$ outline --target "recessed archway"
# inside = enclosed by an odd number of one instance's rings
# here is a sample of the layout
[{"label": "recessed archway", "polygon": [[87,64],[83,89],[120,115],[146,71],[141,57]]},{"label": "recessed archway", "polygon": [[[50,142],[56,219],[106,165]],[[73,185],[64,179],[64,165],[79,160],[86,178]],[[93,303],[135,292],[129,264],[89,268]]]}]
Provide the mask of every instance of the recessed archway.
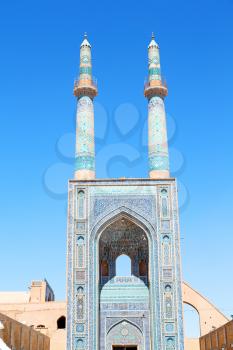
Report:
[{"label": "recessed archway", "polygon": [[133,276],[141,278],[146,284],[148,277],[149,249],[147,236],[143,229],[127,218],[125,217],[120,217],[104,229],[100,237],[99,244],[99,256],[100,276],[101,286],[115,276]]},{"label": "recessed archway", "polygon": [[[101,294],[104,287],[105,291],[111,285],[112,279],[115,275],[115,270],[112,278],[111,273],[116,266],[109,264],[109,277],[103,281],[101,275],[101,242],[105,234],[112,225],[114,225],[121,220],[125,220],[137,227],[138,231],[143,234],[143,242],[146,242],[147,246],[147,254],[146,258],[147,270],[147,276],[142,278],[131,276],[130,279],[128,277],[123,280],[128,281],[131,279],[137,280],[136,283],[141,284],[143,291],[143,298],[149,300],[149,287],[154,297],[150,301],[150,308],[145,307],[145,312],[143,312],[145,327],[149,329],[149,314],[154,314],[156,302],[159,302],[159,295],[153,283],[148,284],[150,280],[158,280],[159,276],[159,264],[158,257],[155,253],[158,248],[158,235],[153,225],[144,217],[131,208],[129,208],[122,206],[105,215],[103,213],[93,227],[91,233],[89,250],[91,259],[94,267],[94,279],[90,279],[89,291],[94,295],[89,301],[89,316],[91,321],[96,325],[93,329],[91,337],[92,341],[91,340],[92,348],[104,346],[105,339],[101,338],[97,345],[94,339],[98,339],[98,335],[101,330],[102,321],[101,316],[101,309],[103,305],[103,299],[101,299]],[[156,346],[156,339],[154,338],[152,333],[150,338],[146,339],[146,347],[151,342],[155,348]],[[156,326],[157,331],[159,332],[159,322]],[[99,306],[99,311],[95,308],[95,304]],[[107,307],[106,312],[111,311]],[[139,264],[137,261],[137,268],[139,268]],[[116,257],[120,255],[119,251]],[[119,281],[123,281],[120,277]],[[94,283],[94,281],[98,281],[98,283]],[[111,294],[115,296],[119,294]],[[88,276],[91,277],[91,272]],[[120,252],[128,254],[126,252]]]},{"label": "recessed archway", "polygon": [[[124,309],[125,307],[130,318],[135,317],[135,309],[139,304],[144,318],[140,322],[144,324],[145,329],[149,332],[149,285],[148,281],[149,261],[149,239],[145,230],[131,218],[125,215],[120,215],[102,230],[99,239],[99,257],[98,261],[99,265],[99,279],[100,283],[99,296],[99,305],[100,309],[99,316],[99,331],[102,333],[107,321],[107,328],[113,314],[118,325],[105,336],[100,339],[100,348],[104,347],[106,341],[106,349],[109,350],[114,346],[123,346],[128,349],[137,344],[137,349],[142,350],[141,336],[137,336],[139,329],[129,323],[125,320]],[[145,342],[150,342],[149,338]],[[135,338],[132,343],[133,335]],[[118,333],[118,341],[116,339]]]}]

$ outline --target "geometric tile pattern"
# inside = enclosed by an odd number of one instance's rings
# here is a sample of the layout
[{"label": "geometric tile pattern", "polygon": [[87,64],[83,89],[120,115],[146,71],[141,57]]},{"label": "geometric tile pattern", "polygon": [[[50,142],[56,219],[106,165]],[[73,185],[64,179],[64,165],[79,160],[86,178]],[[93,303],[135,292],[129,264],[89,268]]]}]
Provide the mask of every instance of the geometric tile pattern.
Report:
[{"label": "geometric tile pattern", "polygon": [[[111,349],[112,344],[117,340],[117,344],[133,345],[137,340],[138,349],[168,350],[172,349],[183,350],[183,331],[180,262],[179,229],[176,180],[172,179],[164,180],[145,180],[129,179],[125,181],[119,180],[106,180],[103,185],[102,180],[82,181],[72,180],[69,184],[67,255],[68,314],[67,323],[68,331],[67,350],[83,349],[88,350]],[[125,252],[135,259],[132,278],[126,279],[114,276],[114,261],[119,252]],[[137,240],[140,247],[140,239],[148,241],[148,247],[140,248],[148,265],[147,281],[140,279],[137,268],[137,241],[131,239],[131,235]],[[106,257],[113,257],[108,261],[113,264],[109,271],[109,276],[105,281],[100,278],[100,258]],[[164,228],[163,224],[164,220],[168,223]],[[100,241],[103,246],[100,251]],[[79,195],[82,191],[81,202]],[[131,224],[125,226],[126,221]]]}]

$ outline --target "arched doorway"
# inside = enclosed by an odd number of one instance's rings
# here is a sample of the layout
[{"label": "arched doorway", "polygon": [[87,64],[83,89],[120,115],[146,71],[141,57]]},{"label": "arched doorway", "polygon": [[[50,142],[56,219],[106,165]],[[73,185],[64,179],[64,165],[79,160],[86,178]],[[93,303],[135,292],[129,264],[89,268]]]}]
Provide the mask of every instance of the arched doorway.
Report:
[{"label": "arched doorway", "polygon": [[[106,227],[102,232],[99,239],[99,278],[100,284],[99,295],[100,309],[99,320],[100,348],[109,350],[116,349],[130,349],[144,350],[150,348],[150,337],[143,339],[143,334],[150,334],[149,325],[150,312],[149,303],[149,285],[148,281],[149,263],[149,245],[147,236],[144,230],[138,225],[125,216],[119,216],[116,220]],[[132,325],[131,320],[137,322],[138,328]],[[116,328],[112,329],[111,324],[118,322]],[[104,344],[108,344],[106,348]]]},{"label": "arched doorway", "polygon": [[[130,275],[141,278],[146,284],[148,281],[148,268],[149,250],[147,237],[143,229],[125,217],[121,217],[106,228],[101,234],[99,242],[99,255],[100,277],[101,285],[103,285],[112,278],[117,275],[125,276],[130,276]],[[119,270],[115,269],[118,265]]]},{"label": "arched doorway", "polygon": [[[139,328],[132,324],[124,320],[123,321],[113,326],[110,330],[107,335],[107,350],[129,350],[127,349],[136,350],[142,350],[143,348],[143,335]],[[119,338],[119,334],[122,334],[123,336],[120,340]]]}]

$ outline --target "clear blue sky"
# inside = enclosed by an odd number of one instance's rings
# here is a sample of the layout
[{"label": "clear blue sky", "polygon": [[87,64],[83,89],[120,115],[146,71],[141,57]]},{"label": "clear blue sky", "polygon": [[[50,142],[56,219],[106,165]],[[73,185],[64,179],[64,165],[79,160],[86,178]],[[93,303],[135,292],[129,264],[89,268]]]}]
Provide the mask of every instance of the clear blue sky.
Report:
[{"label": "clear blue sky", "polygon": [[[1,51],[0,78],[0,96],[1,133],[0,142],[1,176],[0,189],[1,198],[0,207],[1,216],[0,225],[1,240],[0,247],[1,266],[0,273],[0,290],[25,290],[32,279],[47,278],[54,289],[58,299],[65,298],[66,210],[66,186],[68,177],[72,177],[72,161],[70,157],[74,152],[73,134],[75,129],[75,100],[72,95],[73,81],[78,71],[80,43],[85,30],[92,45],[94,75],[98,77],[99,95],[96,99],[96,132],[99,138],[97,149],[99,159],[96,176],[105,176],[103,163],[109,160],[107,171],[109,176],[147,176],[147,155],[141,135],[147,114],[147,103],[143,96],[144,79],[147,73],[147,46],[153,30],[161,50],[162,71],[168,83],[169,95],[166,101],[166,108],[171,120],[168,132],[172,134],[170,146],[177,151],[171,152],[171,162],[178,178],[190,194],[180,215],[181,225],[183,273],[185,280],[209,298],[228,315],[233,313],[233,300],[232,257],[233,237],[232,232],[233,164],[232,160],[233,98],[232,78],[233,74],[233,0],[157,1],[86,1],[42,1],[5,2],[1,4],[0,17]],[[115,156],[117,150],[130,160]],[[103,118],[107,118],[106,129]]]}]

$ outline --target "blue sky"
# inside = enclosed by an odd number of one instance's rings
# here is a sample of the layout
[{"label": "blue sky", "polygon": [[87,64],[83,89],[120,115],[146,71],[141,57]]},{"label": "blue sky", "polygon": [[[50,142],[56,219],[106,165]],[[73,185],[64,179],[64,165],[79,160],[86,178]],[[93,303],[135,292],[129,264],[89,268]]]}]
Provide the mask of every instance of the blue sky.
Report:
[{"label": "blue sky", "polygon": [[185,204],[181,210],[181,242],[184,279],[209,298],[226,314],[233,314],[232,248],[233,244],[232,226],[233,170],[232,158],[233,96],[232,82],[233,70],[233,28],[232,24],[233,0],[211,1],[149,1],[145,2],[127,1],[108,2],[42,1],[5,2],[1,4],[0,19],[1,50],[0,81],[0,101],[1,131],[0,144],[1,176],[0,189],[1,197],[0,208],[1,212],[0,229],[1,237],[0,254],[4,267],[0,272],[0,290],[25,290],[32,279],[47,278],[54,289],[57,299],[63,299],[65,295],[66,211],[66,193],[67,179],[72,176],[72,156],[74,152],[75,100],[72,94],[73,82],[78,72],[79,48],[83,33],[87,31],[92,47],[94,75],[98,78],[99,95],[96,99],[96,131],[98,138],[97,150],[98,156],[97,177],[102,177],[107,163],[107,174],[113,177],[126,176],[147,177],[147,156],[145,140],[142,135],[147,114],[147,103],[143,96],[143,86],[147,71],[147,47],[153,30],[160,46],[162,71],[169,88],[169,95],[166,101],[166,108],[169,115],[169,130],[173,175],[178,177],[181,184],[180,201]]}]

